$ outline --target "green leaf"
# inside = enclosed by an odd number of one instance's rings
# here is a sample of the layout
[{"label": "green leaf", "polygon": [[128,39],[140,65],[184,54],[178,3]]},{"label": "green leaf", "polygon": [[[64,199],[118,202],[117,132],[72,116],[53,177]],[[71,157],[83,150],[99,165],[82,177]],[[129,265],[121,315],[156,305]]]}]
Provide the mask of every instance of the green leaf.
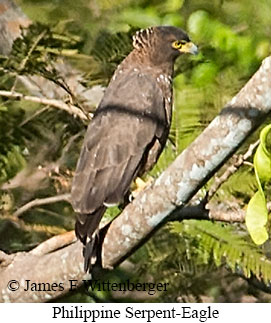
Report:
[{"label": "green leaf", "polygon": [[270,145],[268,142],[268,135],[271,129],[271,125],[267,125],[261,132],[260,137],[260,144],[255,154],[254,159],[255,171],[261,183],[258,183],[260,187],[262,182],[263,183],[265,183],[271,181],[271,153],[268,148]]},{"label": "green leaf", "polygon": [[268,218],[268,214],[265,197],[262,191],[259,190],[251,199],[248,205],[246,215],[246,220],[245,218],[247,228],[254,242],[259,245],[264,243],[268,239],[268,235],[267,231],[265,227],[267,223]]},{"label": "green leaf", "polygon": [[255,173],[258,185],[258,190],[249,202],[246,214],[246,225],[249,232],[253,241],[259,245],[264,243],[268,238],[268,233],[266,229],[266,225],[268,221],[268,213],[265,195],[263,189],[263,185],[271,181],[271,153],[269,149],[270,145],[269,140],[270,137],[268,136],[271,129],[271,125],[268,125],[261,131],[260,136],[260,144],[254,156],[254,165]]}]

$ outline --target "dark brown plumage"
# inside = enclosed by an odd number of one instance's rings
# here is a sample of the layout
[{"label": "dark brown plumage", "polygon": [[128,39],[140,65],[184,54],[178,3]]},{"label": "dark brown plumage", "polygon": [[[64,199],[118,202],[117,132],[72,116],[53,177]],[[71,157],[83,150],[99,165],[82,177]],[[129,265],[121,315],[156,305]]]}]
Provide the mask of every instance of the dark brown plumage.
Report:
[{"label": "dark brown plumage", "polygon": [[78,216],[76,224],[76,236],[84,243],[85,270],[90,269],[94,242],[94,236],[107,206],[121,203],[128,192],[132,179],[153,167],[161,153],[167,139],[171,122],[172,108],[172,78],[175,59],[182,53],[196,53],[196,47],[189,39],[185,32],[175,27],[159,26],[137,32],[133,39],[134,49],[117,68],[87,130],[75,174],[72,187],[72,205]]}]

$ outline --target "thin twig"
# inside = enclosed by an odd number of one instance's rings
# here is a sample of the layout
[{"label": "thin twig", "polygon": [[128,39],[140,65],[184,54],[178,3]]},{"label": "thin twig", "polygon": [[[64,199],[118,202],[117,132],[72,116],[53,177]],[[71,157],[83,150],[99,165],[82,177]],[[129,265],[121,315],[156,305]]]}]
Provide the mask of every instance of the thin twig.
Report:
[{"label": "thin twig", "polygon": [[17,210],[14,214],[14,216],[19,217],[25,212],[34,207],[37,206],[48,204],[57,203],[55,202],[65,201],[69,202],[70,198],[70,194],[68,193],[64,194],[63,194],[51,197],[36,199],[29,202],[24,205]]},{"label": "thin twig", "polygon": [[77,116],[82,120],[86,121],[88,118],[86,114],[81,110],[75,106],[68,103],[64,103],[63,101],[54,99],[42,98],[33,96],[25,95],[21,93],[15,92],[10,91],[0,90],[0,96],[8,97],[13,98],[19,100],[24,100],[39,103],[44,105],[48,105],[65,111],[72,115]]},{"label": "thin twig", "polygon": [[58,162],[61,166],[63,160],[65,159],[65,155],[67,154],[75,140],[79,137],[83,135],[84,131],[83,130],[74,135],[69,138],[68,142],[63,149],[60,157],[58,160]]},{"label": "thin twig", "polygon": [[245,221],[245,217],[246,213],[244,209],[240,207],[239,202],[237,201],[226,201],[228,202],[212,203],[212,202],[208,204],[209,218],[210,219],[214,221],[220,221],[230,223],[242,223]]},{"label": "thin twig", "polygon": [[19,127],[22,127],[23,126],[29,122],[34,119],[41,114],[49,109],[49,106],[47,106],[43,107],[42,109],[40,109],[34,113],[34,114],[22,121],[19,125]]},{"label": "thin twig", "polygon": [[215,180],[208,193],[208,200],[210,200],[218,190],[221,186],[224,183],[239,169],[241,165],[243,165],[245,161],[253,155],[255,149],[259,144],[260,140],[257,140],[255,143],[251,144],[245,154],[241,155],[239,155],[236,161],[228,167],[224,173],[219,177],[216,177]]}]

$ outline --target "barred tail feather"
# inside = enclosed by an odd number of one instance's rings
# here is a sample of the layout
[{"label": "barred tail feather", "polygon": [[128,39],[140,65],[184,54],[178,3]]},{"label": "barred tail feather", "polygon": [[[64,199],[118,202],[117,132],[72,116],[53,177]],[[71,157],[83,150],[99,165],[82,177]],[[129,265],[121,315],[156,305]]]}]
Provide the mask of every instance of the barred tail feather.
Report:
[{"label": "barred tail feather", "polygon": [[98,238],[98,227],[102,217],[106,209],[107,208],[103,206],[98,209],[92,213],[88,214],[78,214],[76,223],[75,227],[75,231],[76,235],[80,241],[84,244],[83,252],[84,260],[84,268],[85,272],[90,272],[92,268],[92,259],[100,258],[100,255],[97,255],[97,252],[100,252],[98,246],[99,239]]}]

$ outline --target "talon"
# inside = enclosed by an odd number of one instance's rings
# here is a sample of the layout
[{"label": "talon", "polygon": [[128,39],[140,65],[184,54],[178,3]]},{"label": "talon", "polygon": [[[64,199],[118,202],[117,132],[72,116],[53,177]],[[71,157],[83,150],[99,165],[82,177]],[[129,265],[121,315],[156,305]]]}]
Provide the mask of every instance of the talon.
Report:
[{"label": "talon", "polygon": [[147,181],[142,180],[140,177],[137,177],[135,181],[134,181],[136,188],[132,191],[131,196],[132,194],[132,199],[136,198],[137,195],[147,187],[153,182],[153,178],[150,177]]}]

